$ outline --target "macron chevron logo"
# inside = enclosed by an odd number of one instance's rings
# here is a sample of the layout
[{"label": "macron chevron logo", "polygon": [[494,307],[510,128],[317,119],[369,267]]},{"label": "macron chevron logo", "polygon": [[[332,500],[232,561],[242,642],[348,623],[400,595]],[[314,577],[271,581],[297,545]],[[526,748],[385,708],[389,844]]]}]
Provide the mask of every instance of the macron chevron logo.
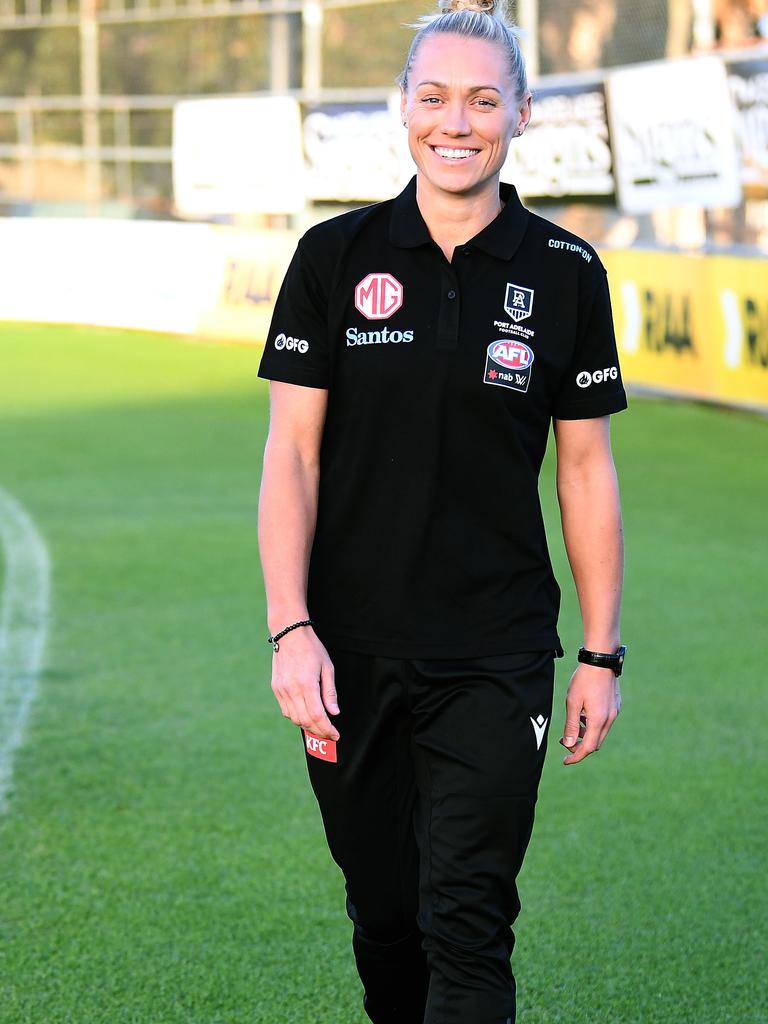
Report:
[{"label": "macron chevron logo", "polygon": [[536,742],[537,750],[540,749],[548,723],[548,719],[539,714],[535,720],[532,716],[530,719],[536,736]]}]

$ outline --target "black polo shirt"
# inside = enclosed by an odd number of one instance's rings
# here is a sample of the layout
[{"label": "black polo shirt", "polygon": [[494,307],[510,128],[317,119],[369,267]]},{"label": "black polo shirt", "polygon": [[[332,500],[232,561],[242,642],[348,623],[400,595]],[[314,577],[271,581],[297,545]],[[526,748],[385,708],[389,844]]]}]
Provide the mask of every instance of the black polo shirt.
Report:
[{"label": "black polo shirt", "polygon": [[501,185],[505,208],[482,232],[455,249],[451,263],[431,239],[417,205],[415,177],[397,198],[334,218],[312,228],[302,237],[279,294],[259,371],[260,377],[329,390],[322,446],[317,524],[309,569],[308,608],[322,640],[340,648],[394,657],[457,657],[560,648],[557,626],[560,596],[548,555],[537,485],[551,418],[574,419],[602,416],[625,408],[605,271],[589,244],[523,208],[512,185]]}]

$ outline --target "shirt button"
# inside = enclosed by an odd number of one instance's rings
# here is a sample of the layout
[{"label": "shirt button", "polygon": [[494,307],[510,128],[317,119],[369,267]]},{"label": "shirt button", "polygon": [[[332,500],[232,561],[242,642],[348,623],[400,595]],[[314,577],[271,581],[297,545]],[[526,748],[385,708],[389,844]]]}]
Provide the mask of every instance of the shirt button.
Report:
[{"label": "shirt button", "polygon": [[448,299],[455,299],[456,295],[456,291],[452,289],[447,292],[447,295]]},{"label": "shirt button", "polygon": [[462,251],[462,255],[467,256],[467,257],[471,255],[471,249],[469,248],[464,248]]}]

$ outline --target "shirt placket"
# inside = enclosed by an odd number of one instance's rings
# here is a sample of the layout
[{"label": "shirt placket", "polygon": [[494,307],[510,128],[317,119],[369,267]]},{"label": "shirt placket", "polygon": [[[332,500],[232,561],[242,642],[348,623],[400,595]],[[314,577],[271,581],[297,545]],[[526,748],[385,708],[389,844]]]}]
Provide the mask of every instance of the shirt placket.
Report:
[{"label": "shirt placket", "polygon": [[460,305],[461,300],[459,279],[453,266],[444,260],[440,270],[440,301],[436,347],[439,350],[454,350],[458,348],[459,337]]}]

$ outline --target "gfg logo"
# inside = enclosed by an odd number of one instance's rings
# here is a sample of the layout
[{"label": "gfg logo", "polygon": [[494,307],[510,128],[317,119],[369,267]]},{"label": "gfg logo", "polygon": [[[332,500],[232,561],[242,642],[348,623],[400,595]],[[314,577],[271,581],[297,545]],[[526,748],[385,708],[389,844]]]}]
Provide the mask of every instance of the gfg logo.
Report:
[{"label": "gfg logo", "polygon": [[390,273],[371,273],[358,283],[355,289],[355,306],[359,312],[369,320],[387,319],[403,305],[403,286]]},{"label": "gfg logo", "polygon": [[578,373],[576,378],[576,382],[579,387],[583,389],[587,388],[593,383],[597,384],[605,381],[618,379],[618,367],[612,366],[590,372],[585,370]]},{"label": "gfg logo", "polygon": [[310,344],[305,340],[296,338],[281,333],[274,339],[274,345],[277,350],[292,350],[302,354],[307,353]]}]

